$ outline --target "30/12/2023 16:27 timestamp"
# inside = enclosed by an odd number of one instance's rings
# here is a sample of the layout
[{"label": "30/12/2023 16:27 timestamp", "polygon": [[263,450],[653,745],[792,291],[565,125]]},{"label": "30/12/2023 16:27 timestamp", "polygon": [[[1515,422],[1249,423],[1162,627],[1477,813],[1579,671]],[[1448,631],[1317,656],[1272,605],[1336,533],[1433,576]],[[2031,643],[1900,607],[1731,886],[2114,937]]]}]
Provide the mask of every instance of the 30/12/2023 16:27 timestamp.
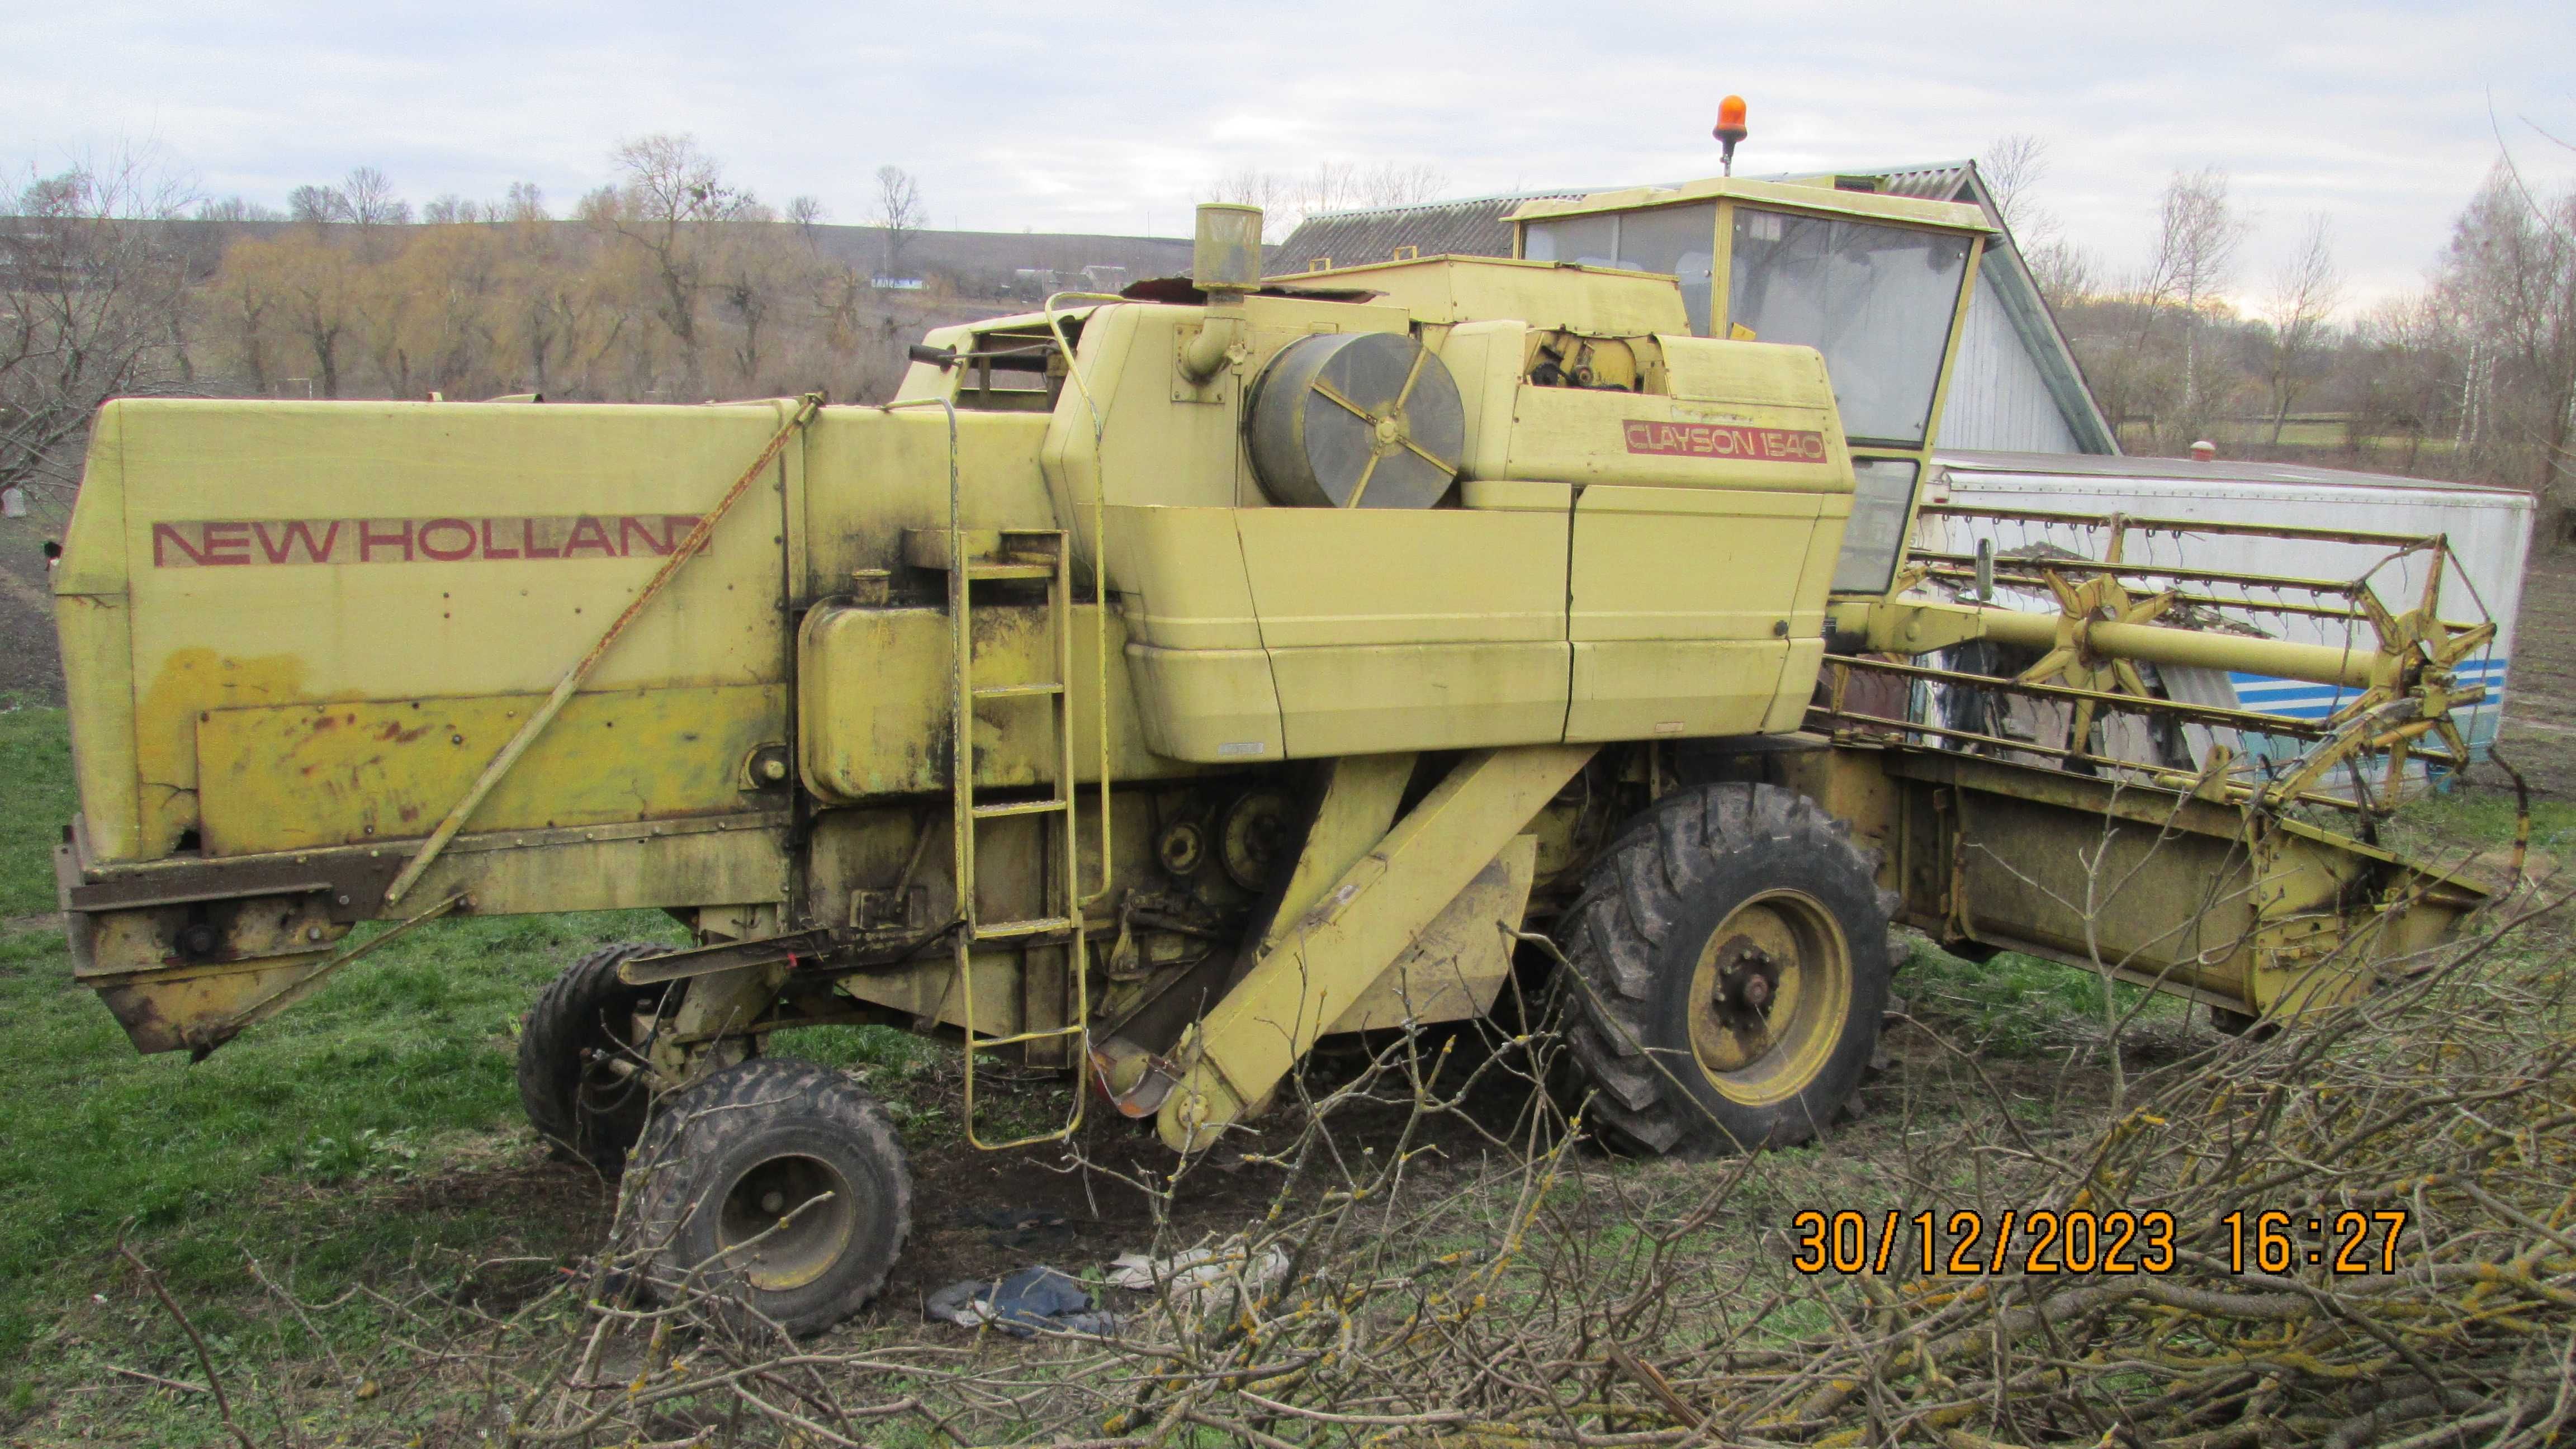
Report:
[{"label": "30/12/2023 16:27 timestamp", "polygon": [[[2167,1211],[2013,1210],[1991,1213],[1975,1210],[1866,1213],[1809,1209],[1792,1217],[1793,1267],[1802,1273],[1881,1274],[1916,1266],[1924,1274],[2168,1273],[2181,1266],[2176,1221]],[[2284,1210],[2230,1212],[2217,1223],[2226,1232],[2229,1273],[2286,1274],[2303,1265],[2338,1274],[2394,1273],[2407,1214],[2403,1209],[2366,1210],[2345,1208],[2298,1213]]]}]

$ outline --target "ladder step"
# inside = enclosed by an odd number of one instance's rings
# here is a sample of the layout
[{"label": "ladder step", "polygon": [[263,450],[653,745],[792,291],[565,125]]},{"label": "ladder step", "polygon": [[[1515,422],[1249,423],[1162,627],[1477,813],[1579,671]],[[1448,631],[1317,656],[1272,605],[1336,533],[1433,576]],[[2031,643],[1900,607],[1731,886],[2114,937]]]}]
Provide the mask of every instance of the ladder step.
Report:
[{"label": "ladder step", "polygon": [[1059,695],[1065,693],[1065,686],[1059,683],[1049,682],[978,687],[972,691],[976,698],[999,698]]},{"label": "ladder step", "polygon": [[977,820],[1061,812],[1069,808],[1070,802],[1062,799],[1050,799],[975,806],[971,807],[973,817]]},{"label": "ladder step", "polygon": [[989,580],[1041,580],[1054,579],[1058,568],[1052,563],[984,563],[970,563],[966,573],[970,579]]},{"label": "ladder step", "polygon": [[1039,934],[1054,931],[1071,929],[1076,923],[1076,918],[1069,916],[1018,919],[976,924],[972,929],[970,939],[978,941]]}]

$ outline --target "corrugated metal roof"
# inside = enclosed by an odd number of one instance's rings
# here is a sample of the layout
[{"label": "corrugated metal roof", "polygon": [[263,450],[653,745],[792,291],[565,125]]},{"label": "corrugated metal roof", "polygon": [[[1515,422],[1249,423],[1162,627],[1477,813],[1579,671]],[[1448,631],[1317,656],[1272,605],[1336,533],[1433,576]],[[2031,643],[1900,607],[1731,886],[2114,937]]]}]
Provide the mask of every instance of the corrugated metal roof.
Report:
[{"label": "corrugated metal roof", "polygon": [[1587,193],[1579,190],[1553,190],[1470,198],[1447,202],[1338,211],[1307,216],[1264,264],[1269,275],[1284,276],[1326,265],[1356,265],[1393,260],[1401,248],[1412,247],[1418,256],[1457,255],[1510,256],[1513,236],[1506,218],[1522,203],[1535,198],[1570,199]]},{"label": "corrugated metal roof", "polygon": [[1973,161],[1958,161],[1889,168],[1867,168],[1845,171],[1837,174],[1880,177],[1882,193],[1931,200],[1985,202],[1981,189],[1970,187],[1976,175]]}]

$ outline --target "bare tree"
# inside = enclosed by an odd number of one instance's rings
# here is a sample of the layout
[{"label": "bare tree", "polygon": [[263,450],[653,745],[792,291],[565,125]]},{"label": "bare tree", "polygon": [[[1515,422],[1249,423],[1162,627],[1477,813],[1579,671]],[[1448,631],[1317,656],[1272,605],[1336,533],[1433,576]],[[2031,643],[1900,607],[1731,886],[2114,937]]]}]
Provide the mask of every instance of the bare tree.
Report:
[{"label": "bare tree", "polygon": [[585,207],[594,225],[624,240],[646,261],[654,294],[653,311],[678,347],[685,389],[696,393],[703,375],[700,308],[716,243],[714,224],[747,219],[761,210],[753,195],[726,182],[719,164],[700,150],[692,136],[658,133],[622,143],[612,155],[626,179],[617,189],[594,194]]},{"label": "bare tree", "polygon": [[2249,225],[2230,204],[2228,174],[2214,167],[2173,175],[2160,202],[2157,239],[2137,298],[2151,310],[2179,306],[2183,345],[2179,423],[2183,431],[2198,432],[2213,405],[2200,338],[2202,314],[2233,279],[2235,262]]},{"label": "bare tree", "polygon": [[195,209],[195,219],[201,222],[228,225],[251,223],[273,223],[287,219],[285,215],[274,208],[251,202],[238,195],[200,202]]},{"label": "bare tree", "polygon": [[2366,439],[2393,433],[2405,439],[2406,449],[2400,470],[2411,475],[2416,469],[2427,433],[2445,415],[2455,390],[2456,338],[2443,308],[2428,294],[2387,301],[2361,318],[2352,330],[2339,371],[2347,417],[2346,450],[2358,455]]},{"label": "bare tree", "polygon": [[1997,138],[1977,161],[1977,170],[2002,222],[2026,251],[2053,236],[2058,228],[2054,217],[2039,207],[2034,196],[2050,170],[2047,141],[2030,133],[2013,133]]},{"label": "bare tree", "polygon": [[1282,236],[1312,216],[1346,209],[1410,205],[1430,201],[1448,187],[1447,173],[1428,163],[1387,162],[1365,168],[1354,162],[1325,160],[1306,173],[1289,174],[1245,164],[1203,187],[1210,200],[1261,207],[1265,214],[1265,237]]},{"label": "bare tree", "polygon": [[272,244],[278,250],[279,294],[286,326],[310,348],[323,398],[337,398],[340,394],[344,341],[358,320],[349,260],[343,251],[326,240],[294,232]]},{"label": "bare tree", "polygon": [[2022,254],[2048,307],[2061,313],[2098,295],[2102,289],[2102,266],[2096,254],[2062,237],[2054,237],[2027,249]]},{"label": "bare tree", "polygon": [[195,200],[186,185],[147,157],[130,154],[44,176],[30,171],[13,194],[0,193],[0,489],[23,485],[66,502],[77,485],[76,447],[97,408],[112,397],[181,390],[188,379],[188,270],[176,231],[167,224]]},{"label": "bare tree", "polygon": [[2271,328],[2265,377],[2272,405],[2271,443],[2278,446],[2293,403],[2318,379],[2331,336],[2331,314],[2340,303],[2342,286],[2328,218],[2320,214],[2312,217],[2291,257],[2278,271],[2264,306],[2264,320]]},{"label": "bare tree", "polygon": [[1449,187],[1446,171],[1430,163],[1404,163],[1389,161],[1368,170],[1359,180],[1358,189],[1361,202],[1369,206],[1415,205],[1432,201]]},{"label": "bare tree", "polygon": [[904,255],[926,220],[917,179],[900,167],[886,164],[877,170],[874,221],[883,233],[887,275],[903,277]]},{"label": "bare tree", "polygon": [[410,205],[393,194],[392,184],[383,172],[371,166],[359,166],[344,178],[340,191],[347,198],[350,220],[362,227],[387,226],[408,224],[413,216]]},{"label": "bare tree", "polygon": [[2502,165],[2459,219],[2437,277],[2437,293],[2459,322],[2470,354],[2463,382],[2463,445],[2489,470],[2528,485],[2548,503],[2564,508],[2574,502],[2563,489],[2576,474],[2576,191],[2534,197]]},{"label": "bare tree", "polygon": [[335,186],[305,185],[294,188],[288,195],[288,210],[292,220],[302,223],[318,225],[351,220],[353,214],[348,198]]},{"label": "bare tree", "polygon": [[1297,185],[1285,175],[1247,164],[1216,178],[1201,189],[1209,201],[1258,207],[1264,211],[1264,230],[1266,238],[1282,235],[1292,226],[1289,216]]}]

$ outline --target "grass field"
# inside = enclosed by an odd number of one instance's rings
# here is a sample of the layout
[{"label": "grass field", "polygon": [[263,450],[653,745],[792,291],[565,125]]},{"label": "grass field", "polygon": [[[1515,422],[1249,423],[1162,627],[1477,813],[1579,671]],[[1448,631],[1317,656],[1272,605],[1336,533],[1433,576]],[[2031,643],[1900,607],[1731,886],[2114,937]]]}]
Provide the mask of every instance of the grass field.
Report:
[{"label": "grass field", "polygon": [[[50,848],[74,807],[63,713],[28,707],[0,713],[0,1017],[15,1030],[0,1072],[9,1128],[0,1137],[0,1442],[216,1443],[225,1438],[201,1396],[152,1386],[136,1373],[189,1382],[201,1377],[187,1343],[113,1247],[121,1231],[165,1278],[234,1382],[332,1384],[341,1358],[399,1365],[422,1323],[375,1294],[426,1293],[431,1314],[521,1298],[598,1241],[607,1195],[569,1167],[547,1163],[522,1122],[512,1080],[515,1024],[536,990],[570,954],[596,941],[678,937],[658,913],[523,917],[441,923],[366,959],[310,1001],[191,1066],[180,1054],[138,1058],[92,993],[73,984],[53,905]],[[1897,981],[1915,1014],[1982,1052],[2001,1078],[2028,1064],[2015,1112],[2079,1122],[2096,1098],[2078,1060],[2102,1017],[2101,987],[2093,976],[2010,955],[1978,968],[1923,947]],[[789,1052],[860,1067],[897,1110],[919,1172],[980,1184],[955,1137],[951,1079],[925,1067],[941,1050],[884,1035],[841,1032],[783,1045]],[[1778,1156],[1746,1210],[1832,1193],[1868,1193],[1874,1136],[1901,1129],[1865,1120],[1840,1145]],[[332,1412],[296,1431],[306,1442],[438,1442],[448,1409],[432,1394],[371,1405],[363,1387],[334,1395]],[[2501,839],[2512,812],[2486,800],[2437,804],[2406,826],[2423,845]],[[913,1255],[985,1248],[947,1224],[962,1196],[926,1188]],[[2168,1031],[2197,1031],[2183,1007],[2160,999],[2145,1014]],[[2542,837],[2576,829],[2576,812],[2558,807],[2541,821]],[[292,1311],[252,1273],[257,1270],[318,1310]],[[918,1334],[899,1305],[871,1331]],[[1700,1169],[1646,1163],[1609,1170],[1668,1176]],[[1241,1195],[1204,1204],[1212,1229]],[[1142,1230],[1111,1224],[1105,1243]]]},{"label": "grass field", "polygon": [[[672,923],[654,912],[460,921],[385,948],[312,1002],[191,1067],[183,1055],[137,1056],[92,993],[73,984],[53,902],[50,847],[74,809],[62,712],[24,708],[0,715],[0,1016],[13,1030],[0,1073],[9,1129],[0,1136],[0,1404],[28,1410],[44,1386],[97,1377],[101,1340],[125,1340],[145,1317],[111,1250],[122,1224],[183,1300],[202,1304],[200,1328],[244,1357],[282,1359],[311,1351],[251,1312],[250,1255],[305,1296],[335,1297],[351,1285],[449,1249],[481,1257],[514,1242],[538,1253],[566,1250],[587,1224],[527,1217],[471,1202],[424,1201],[387,1211],[404,1186],[501,1151],[493,1137],[519,1119],[511,1073],[513,1029],[532,992],[574,947],[596,940],[674,936]],[[329,1330],[364,1337],[368,1311],[353,1306]]]}]

